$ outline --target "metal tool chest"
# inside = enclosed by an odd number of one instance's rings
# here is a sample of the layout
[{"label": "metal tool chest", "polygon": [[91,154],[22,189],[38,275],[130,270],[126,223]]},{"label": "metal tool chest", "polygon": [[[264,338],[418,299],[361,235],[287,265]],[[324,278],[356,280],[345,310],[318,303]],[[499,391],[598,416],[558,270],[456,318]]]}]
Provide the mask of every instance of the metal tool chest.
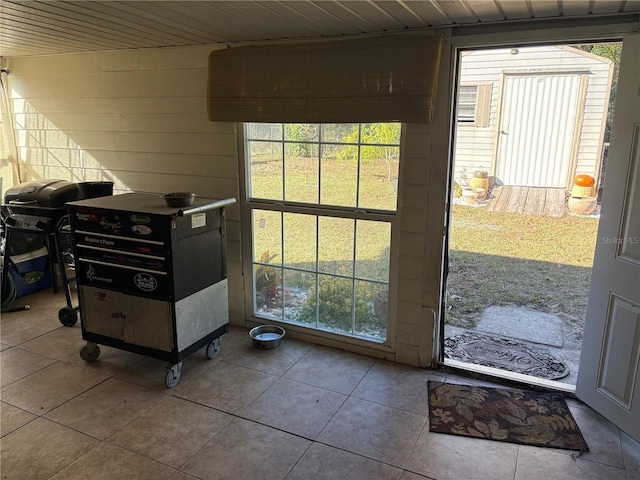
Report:
[{"label": "metal tool chest", "polygon": [[192,205],[185,207],[168,207],[160,194],[130,193],[68,203],[75,258],[83,340],[88,341],[79,354],[86,361],[96,361],[100,354],[99,344],[134,352],[169,362],[166,383],[169,388],[178,384],[183,359],[206,345],[206,353],[209,358],[215,357],[219,351],[220,337],[228,331],[228,306],[225,233],[225,207],[236,203],[233,198],[219,200],[197,196]]}]

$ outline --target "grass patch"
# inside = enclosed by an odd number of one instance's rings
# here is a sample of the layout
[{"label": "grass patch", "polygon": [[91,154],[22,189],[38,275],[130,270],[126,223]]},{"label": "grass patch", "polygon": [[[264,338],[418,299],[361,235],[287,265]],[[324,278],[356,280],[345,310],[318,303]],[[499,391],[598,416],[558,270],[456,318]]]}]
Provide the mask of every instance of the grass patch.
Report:
[{"label": "grass patch", "polygon": [[532,216],[516,213],[490,212],[482,208],[454,205],[449,248],[449,273],[447,285],[447,310],[445,316],[446,323],[466,328],[473,328],[484,308],[494,305],[511,305],[528,306],[536,310],[557,315],[570,324],[579,326],[583,323],[590,282],[591,270],[597,237],[598,219],[569,216],[558,217]]},{"label": "grass patch", "polygon": [[[253,212],[253,234],[254,260],[256,312],[260,315],[331,331],[379,339],[385,338],[388,306],[389,253],[391,226],[389,222],[262,210],[255,208]],[[265,155],[251,155],[251,191],[253,197],[313,204],[323,203],[332,206],[395,210],[397,202],[396,183],[398,160],[370,158],[358,164],[356,159],[325,155],[321,158],[299,158],[289,153],[284,160],[268,155],[265,149]]]},{"label": "grass patch", "polygon": [[[449,250],[446,323],[469,328],[474,327],[483,309],[493,305],[518,305],[557,315],[570,324],[581,325],[586,307],[598,223],[598,219],[568,216],[557,218],[501,212],[489,212],[485,208],[454,205]],[[314,270],[317,264],[320,273],[351,275],[353,271],[353,255],[354,239],[357,250],[355,273],[357,277],[382,281],[388,281],[390,227],[387,223],[358,221],[358,238],[353,237],[353,220],[323,218],[319,225],[319,245],[316,245],[316,219],[310,215],[274,212],[254,210],[254,245],[256,262],[266,253],[270,264],[283,270],[286,285],[313,293],[317,287],[314,274],[286,269]],[[384,159],[367,161],[362,167],[360,190],[350,174],[357,166],[353,161],[326,157],[320,164],[316,159],[287,157],[285,162],[266,156],[252,161],[251,174],[254,196],[283,199],[298,201],[317,202],[318,198],[334,205],[353,205],[358,197],[360,206],[395,209],[396,195],[394,183],[389,181],[388,164]],[[336,313],[345,307],[336,303],[332,309],[320,312],[327,325],[333,327],[328,317],[349,316]],[[372,284],[371,292],[363,296],[369,305],[377,292]],[[328,288],[320,300],[338,295]],[[274,283],[282,284],[282,273]],[[391,171],[396,176],[397,162]],[[306,306],[315,311],[315,303]],[[305,310],[295,312],[302,317]]]}]

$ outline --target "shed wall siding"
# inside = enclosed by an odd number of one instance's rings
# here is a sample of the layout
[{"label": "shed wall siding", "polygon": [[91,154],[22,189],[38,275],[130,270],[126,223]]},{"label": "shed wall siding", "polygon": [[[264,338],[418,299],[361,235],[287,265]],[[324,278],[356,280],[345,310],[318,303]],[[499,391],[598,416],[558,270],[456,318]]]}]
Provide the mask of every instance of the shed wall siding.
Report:
[{"label": "shed wall siding", "polygon": [[460,72],[460,83],[467,84],[492,83],[489,127],[477,127],[470,124],[458,123],[455,142],[455,180],[462,185],[466,185],[476,170],[485,170],[491,173],[493,168],[497,114],[499,101],[501,76],[503,72],[546,71],[557,68],[559,71],[583,69],[591,72],[588,76],[588,82],[575,173],[586,173],[597,177],[600,160],[603,131],[602,115],[606,113],[609,93],[609,76],[610,64],[575,52],[572,48],[543,46],[522,48],[517,55],[511,55],[511,49],[480,50],[465,52],[462,57]]}]

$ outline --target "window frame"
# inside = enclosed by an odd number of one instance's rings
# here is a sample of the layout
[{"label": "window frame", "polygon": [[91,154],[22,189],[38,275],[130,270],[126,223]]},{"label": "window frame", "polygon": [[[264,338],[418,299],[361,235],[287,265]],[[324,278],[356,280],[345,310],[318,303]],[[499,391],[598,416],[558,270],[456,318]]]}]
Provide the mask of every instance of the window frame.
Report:
[{"label": "window frame", "polygon": [[[458,98],[457,112],[456,122],[466,124],[475,123],[477,114],[478,102],[478,84],[461,84],[458,91]],[[463,89],[474,90],[473,101],[463,103],[461,100],[463,92]],[[468,108],[472,106],[473,108],[473,114],[462,114],[463,107]]]},{"label": "window frame", "polygon": [[[390,238],[389,249],[393,250],[393,233],[397,228],[400,195],[396,183],[396,205],[394,210],[388,210],[351,206],[332,205],[319,203],[315,204],[283,200],[274,200],[250,197],[251,185],[251,165],[247,146],[250,139],[247,134],[247,125],[260,122],[237,122],[236,127],[238,134],[238,146],[240,165],[239,169],[241,190],[242,226],[242,256],[245,298],[244,307],[246,326],[259,325],[269,323],[280,324],[290,330],[314,337],[328,338],[341,342],[388,350],[393,339],[394,323],[393,313],[388,311],[386,334],[384,340],[346,332],[339,332],[265,316],[259,316],[256,311],[254,284],[254,265],[259,264],[253,244],[253,210],[262,210],[287,213],[312,215],[318,218],[324,217],[353,220],[378,221],[386,223],[390,226]],[[365,281],[386,285],[388,289],[388,306],[395,297],[395,282],[393,273],[396,268],[393,255],[389,255],[388,277],[386,282],[358,276],[354,273],[350,276],[342,276],[316,270],[314,275],[324,275],[349,278],[353,281]],[[401,148],[404,136],[404,125],[400,121],[400,138],[398,144],[384,144],[354,143],[361,146],[391,146]],[[318,145],[341,144],[341,142],[325,142],[319,141]],[[278,265],[284,273],[287,269],[286,264]],[[356,252],[352,261],[357,262]],[[283,137],[282,143],[290,142]]]}]

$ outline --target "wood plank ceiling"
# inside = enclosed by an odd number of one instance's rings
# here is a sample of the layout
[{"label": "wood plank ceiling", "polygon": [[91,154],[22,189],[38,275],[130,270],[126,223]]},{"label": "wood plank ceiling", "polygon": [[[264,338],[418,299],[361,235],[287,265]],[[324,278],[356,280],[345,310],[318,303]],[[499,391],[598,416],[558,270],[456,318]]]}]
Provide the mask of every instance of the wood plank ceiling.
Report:
[{"label": "wood plank ceiling", "polygon": [[640,0],[379,0],[356,0],[334,1],[323,0],[217,1],[32,1],[0,0],[0,57],[13,57],[136,48],[182,46],[208,44],[233,44],[283,39],[321,38],[403,31],[448,26],[456,26],[555,18],[589,17],[640,13]]}]

